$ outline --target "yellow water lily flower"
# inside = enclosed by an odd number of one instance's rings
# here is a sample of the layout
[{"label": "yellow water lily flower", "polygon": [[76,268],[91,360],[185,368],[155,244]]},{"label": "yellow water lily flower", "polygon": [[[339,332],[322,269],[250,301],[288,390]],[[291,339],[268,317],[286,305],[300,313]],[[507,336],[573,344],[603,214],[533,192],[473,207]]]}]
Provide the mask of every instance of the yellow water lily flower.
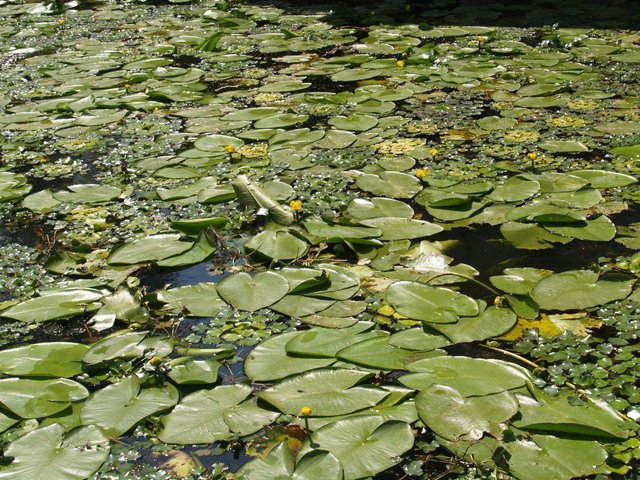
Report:
[{"label": "yellow water lily flower", "polygon": [[428,175],[428,171],[425,169],[417,169],[415,172],[415,176],[419,178],[423,178],[427,176]]},{"label": "yellow water lily flower", "polygon": [[434,157],[436,157],[439,153],[438,149],[436,148],[431,148],[430,151],[430,155]]},{"label": "yellow water lily flower", "polygon": [[228,153],[232,153],[236,151],[236,147],[234,145],[228,144],[230,145],[226,145],[224,148]]},{"label": "yellow water lily flower", "polygon": [[65,24],[65,20],[64,18],[60,18],[59,20],[58,18],[58,24],[62,26],[63,25]]},{"label": "yellow water lily flower", "polygon": [[301,210],[303,206],[302,201],[298,200],[291,200],[289,204],[290,208],[294,211],[299,211]]},{"label": "yellow water lily flower", "polygon": [[404,68],[405,64],[405,61],[403,60],[397,60],[396,63],[397,67],[400,69]]},{"label": "yellow water lily flower", "polygon": [[300,414],[305,417],[307,417],[311,415],[312,413],[312,408],[308,406],[303,406],[300,410]]},{"label": "yellow water lily flower", "polygon": [[531,152],[527,154],[527,158],[533,161],[535,161],[538,157],[537,153],[533,152]]}]

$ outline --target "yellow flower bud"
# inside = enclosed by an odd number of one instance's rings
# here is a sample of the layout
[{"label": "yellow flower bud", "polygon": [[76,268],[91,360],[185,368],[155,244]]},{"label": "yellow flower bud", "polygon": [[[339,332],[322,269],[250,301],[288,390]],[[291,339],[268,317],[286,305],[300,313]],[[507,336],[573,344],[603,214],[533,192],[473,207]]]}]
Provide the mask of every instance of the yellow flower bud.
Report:
[{"label": "yellow flower bud", "polygon": [[380,307],[377,312],[381,315],[388,316],[388,317],[392,316],[395,312],[394,308],[389,305],[385,305],[385,306]]},{"label": "yellow flower bud", "polygon": [[400,69],[404,68],[405,64],[405,61],[403,60],[397,60],[396,63],[397,67]]},{"label": "yellow flower bud", "polygon": [[430,155],[434,157],[438,155],[439,153],[438,149],[434,148],[431,148],[430,151]]},{"label": "yellow flower bud", "polygon": [[299,211],[302,209],[303,205],[301,201],[299,200],[292,200],[289,204],[290,208],[295,211]]},{"label": "yellow flower bud", "polygon": [[63,25],[65,24],[65,20],[64,18],[60,18],[58,21],[58,24],[62,26]]},{"label": "yellow flower bud", "polygon": [[527,154],[528,159],[532,160],[532,161],[536,160],[538,156],[537,153],[533,152],[531,152]]},{"label": "yellow flower bud", "polygon": [[501,296],[496,296],[494,300],[494,305],[497,307],[501,308],[505,307],[505,298]]},{"label": "yellow flower bud", "polygon": [[228,144],[230,145],[226,145],[224,148],[228,153],[232,153],[236,151],[236,150],[235,146]]},{"label": "yellow flower bud", "polygon": [[303,406],[300,410],[300,414],[305,417],[307,417],[311,415],[312,414],[312,410],[311,407],[307,406]]},{"label": "yellow flower bud", "polygon": [[474,39],[480,43],[483,43],[487,41],[488,37],[484,36],[475,36]]},{"label": "yellow flower bud", "polygon": [[149,362],[153,367],[158,366],[162,363],[162,359],[160,357],[156,356],[155,356],[151,358]]},{"label": "yellow flower bud", "polygon": [[425,169],[417,169],[415,172],[415,176],[419,178],[423,178],[427,176],[428,175],[428,171]]}]

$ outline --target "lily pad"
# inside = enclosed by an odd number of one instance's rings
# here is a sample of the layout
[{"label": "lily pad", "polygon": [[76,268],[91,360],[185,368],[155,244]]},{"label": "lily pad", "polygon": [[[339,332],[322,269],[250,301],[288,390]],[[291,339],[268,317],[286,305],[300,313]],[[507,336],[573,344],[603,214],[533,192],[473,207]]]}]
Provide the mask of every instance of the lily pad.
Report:
[{"label": "lily pad", "polygon": [[503,424],[517,413],[519,405],[514,395],[507,391],[491,394],[485,396],[465,397],[456,390],[449,386],[435,384],[420,392],[416,397],[416,406],[420,419],[432,430],[437,434],[449,440],[480,440],[486,431],[499,439],[506,428]]},{"label": "lily pad", "polygon": [[284,297],[289,292],[289,284],[285,278],[274,272],[269,271],[267,272],[260,272],[253,276],[247,273],[242,272],[230,275],[217,284],[217,291],[221,297],[235,308],[241,310],[253,311],[270,306]]},{"label": "lily pad", "polygon": [[371,376],[368,372],[344,369],[320,369],[301,374],[284,380],[271,387],[255,394],[260,398],[273,405],[285,414],[298,415],[302,407],[307,406],[311,408],[314,416],[327,416],[342,415],[376,405],[387,396],[390,392],[371,386],[356,386]]},{"label": "lily pad", "polygon": [[79,383],[68,379],[37,380],[33,379],[8,378],[0,380],[0,389],[3,393],[0,402],[6,409],[24,419],[46,417],[66,409],[71,403],[83,400],[89,396],[87,389]]},{"label": "lily pad", "polygon": [[[331,452],[340,462],[344,469],[345,478],[352,479],[369,477],[392,467],[401,461],[401,455],[413,447],[414,439],[410,428],[407,423],[395,421],[387,421],[378,416],[359,416],[341,420],[331,423],[312,433],[310,443],[313,448]],[[303,453],[306,453],[306,447],[303,447]]]},{"label": "lily pad", "polygon": [[139,379],[134,375],[94,392],[84,404],[80,414],[81,420],[84,425],[97,425],[110,435],[119,436],[128,431],[139,422],[151,415],[174,406],[178,402],[179,396],[177,389],[170,384],[166,384],[161,387],[141,388]]},{"label": "lily pad", "polygon": [[172,412],[161,419],[164,428],[159,432],[158,437],[162,442],[181,444],[206,444],[229,439],[235,434],[242,435],[249,435],[275,420],[280,414],[259,408],[252,401],[245,401],[251,393],[251,388],[246,385],[238,384],[220,386],[210,390],[201,390],[188,395],[182,399]]},{"label": "lily pad", "polygon": [[488,395],[514,389],[520,388],[531,381],[531,375],[525,370],[512,364],[497,360],[482,359],[459,356],[441,356],[417,361],[407,365],[407,369],[412,372],[399,378],[400,382],[409,387],[418,390],[424,390],[430,386],[438,384],[448,386],[456,390],[464,397]]},{"label": "lily pad", "polygon": [[83,480],[89,477],[107,460],[110,449],[109,440],[99,427],[93,426],[82,427],[65,434],[65,428],[59,424],[54,424],[34,430],[12,442],[5,450],[5,456],[14,460],[8,465],[0,468],[0,478],[8,480],[28,479],[39,480],[43,479],[58,480]]},{"label": "lily pad", "polygon": [[432,323],[455,323],[460,315],[473,316],[479,313],[478,306],[472,298],[451,290],[427,285],[416,282],[402,281],[393,284],[387,289],[386,296],[387,300],[397,312],[410,318]]},{"label": "lily pad", "polygon": [[0,351],[0,372],[8,375],[24,377],[71,377],[83,371],[81,360],[89,347],[85,345],[68,342],[47,342],[12,348]]},{"label": "lily pad", "polygon": [[634,280],[625,275],[613,274],[604,276],[600,279],[598,273],[587,270],[573,270],[551,275],[540,280],[531,291],[531,296],[544,310],[558,310],[563,311],[587,308],[604,304],[627,297],[632,291]]},{"label": "lily pad", "polygon": [[250,352],[244,364],[244,370],[247,376],[254,381],[270,381],[279,379],[309,370],[326,367],[334,363],[336,358],[309,358],[289,356],[285,349],[286,345],[296,336],[301,334],[301,332],[291,332],[274,336],[262,342]]}]

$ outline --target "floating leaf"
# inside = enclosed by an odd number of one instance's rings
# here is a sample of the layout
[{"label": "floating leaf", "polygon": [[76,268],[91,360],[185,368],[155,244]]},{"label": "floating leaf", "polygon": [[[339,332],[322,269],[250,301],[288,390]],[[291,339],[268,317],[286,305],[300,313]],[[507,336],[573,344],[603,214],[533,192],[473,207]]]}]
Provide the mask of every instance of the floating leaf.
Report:
[{"label": "floating leaf", "polygon": [[[401,455],[413,447],[414,439],[410,427],[407,423],[395,421],[386,421],[378,416],[359,416],[341,420],[331,423],[312,433],[310,443],[316,449],[331,452],[340,462],[344,469],[344,475],[346,479],[353,479],[373,476],[399,463],[402,459]],[[307,447],[303,447],[303,454],[307,454]]]},{"label": "floating leaf", "polygon": [[346,211],[352,216],[359,220],[378,219],[382,217],[392,217],[409,219],[413,217],[414,213],[413,209],[405,203],[400,201],[382,197],[368,199],[360,198],[353,199],[349,204]]},{"label": "floating leaf", "polygon": [[256,459],[244,465],[235,473],[234,478],[241,480],[261,480],[267,478],[289,479],[296,480],[314,480],[321,478],[328,480],[343,480],[342,467],[336,457],[327,451],[310,452],[295,463],[293,455],[284,441],[268,453],[266,457]]},{"label": "floating leaf", "polygon": [[[250,401],[245,401],[251,393],[251,388],[243,384],[219,386],[211,390],[201,390],[185,396],[171,413],[161,418],[164,428],[158,433],[158,438],[165,443],[188,444],[207,444],[231,438],[235,433],[239,435],[247,435],[253,433],[277,418],[277,413],[258,408]],[[234,417],[239,416],[246,415],[238,430]]]},{"label": "floating leaf", "polygon": [[184,253],[193,246],[193,242],[181,240],[181,236],[177,234],[159,234],[141,238],[125,244],[115,249],[108,258],[108,263],[112,265],[128,265],[155,262]]},{"label": "floating leaf", "polygon": [[218,283],[216,288],[221,297],[235,308],[240,310],[253,311],[268,307],[284,297],[289,292],[289,284],[285,278],[274,272],[268,271],[258,273],[253,276],[244,272],[236,273],[228,276]]},{"label": "floating leaf", "polygon": [[386,296],[387,300],[397,312],[408,317],[432,323],[454,323],[460,315],[469,316],[477,315],[479,311],[476,302],[471,298],[457,292],[442,288],[434,287],[416,282],[401,281],[393,284],[387,289]]},{"label": "floating leaf", "polygon": [[502,425],[517,413],[519,405],[514,395],[507,391],[491,394],[485,396],[465,397],[455,389],[449,386],[435,384],[420,392],[416,397],[416,406],[420,419],[432,430],[438,435],[450,440],[479,440],[486,431],[496,437],[500,438],[507,425]]},{"label": "floating leaf", "polygon": [[632,291],[634,280],[627,276],[614,274],[599,277],[598,273],[586,270],[576,270],[563,272],[546,277],[539,281],[531,292],[531,296],[544,310],[562,310],[560,311],[583,309],[604,304],[627,297]]},{"label": "floating leaf", "polygon": [[178,402],[179,396],[177,389],[170,384],[166,384],[161,387],[141,388],[140,381],[136,376],[132,375],[117,383],[108,386],[92,394],[90,398],[85,401],[80,414],[83,425],[96,425],[100,427],[111,436],[119,436],[125,433],[138,423],[147,417],[173,406]]},{"label": "floating leaf", "polygon": [[157,292],[157,296],[158,300],[167,304],[173,308],[177,307],[187,310],[188,314],[195,316],[206,317],[215,316],[218,312],[226,303],[218,295],[215,283],[203,282],[204,283],[195,284]]},{"label": "floating leaf", "polygon": [[70,480],[83,480],[89,477],[107,460],[110,449],[109,441],[101,429],[93,425],[76,429],[65,435],[65,430],[63,426],[55,424],[34,430],[12,442],[4,451],[5,457],[14,459],[8,466],[0,467],[0,479],[7,480],[29,479]]},{"label": "floating leaf", "polygon": [[378,174],[380,175],[366,174],[356,177],[356,183],[359,188],[365,191],[378,195],[393,198],[412,198],[422,190],[421,182],[414,176],[405,173],[389,171]]},{"label": "floating leaf", "polygon": [[37,418],[46,417],[61,411],[68,407],[71,403],[83,400],[89,396],[87,389],[79,383],[68,379],[42,380],[9,378],[0,380],[0,390],[2,394],[0,402],[4,407],[22,418]]},{"label": "floating leaf", "polygon": [[247,376],[254,381],[270,381],[280,379],[295,374],[318,368],[326,367],[335,362],[335,358],[309,358],[288,356],[286,352],[285,347],[293,338],[302,332],[291,332],[274,336],[262,342],[250,352],[244,364],[244,369]]},{"label": "floating leaf", "polygon": [[420,360],[406,366],[411,373],[403,376],[398,379],[406,386],[419,390],[424,390],[432,385],[439,384],[448,386],[456,390],[464,397],[488,395],[518,388],[523,386],[531,380],[530,374],[525,370],[512,364],[497,360],[479,359],[461,356],[442,356]]},{"label": "floating leaf", "polygon": [[602,400],[580,399],[573,392],[561,391],[558,395],[554,396],[545,395],[541,393],[537,395],[536,399],[519,395],[520,415],[512,424],[518,428],[541,432],[554,432],[589,437],[601,438],[605,437],[620,438],[627,438],[629,432],[621,427],[622,421],[618,414]]},{"label": "floating leaf", "polygon": [[83,371],[81,360],[89,347],[85,345],[68,342],[50,342],[29,345],[7,349],[0,352],[0,372],[8,375],[24,377],[71,377]]},{"label": "floating leaf", "polygon": [[517,315],[510,309],[491,306],[476,316],[462,317],[456,323],[448,324],[434,324],[433,328],[439,331],[448,337],[453,343],[460,343],[478,341],[499,336],[512,329],[517,321]]},{"label": "floating leaf", "polygon": [[255,394],[260,398],[273,405],[285,414],[298,415],[302,407],[309,406],[312,410],[314,416],[328,416],[348,414],[377,404],[388,395],[387,391],[371,386],[354,386],[370,377],[369,373],[357,370],[337,369],[322,369],[308,372],[283,380],[272,387]]},{"label": "floating leaf", "polygon": [[531,440],[523,440],[507,443],[505,447],[509,455],[508,464],[509,471],[518,478],[522,480],[546,480],[550,479],[565,480],[607,472],[607,468],[605,464],[608,454],[598,442],[561,438],[544,435],[533,435]]},{"label": "floating leaf", "polygon": [[246,242],[244,246],[248,251],[258,253],[268,258],[275,260],[293,260],[301,257],[308,251],[308,244],[299,238],[285,231],[272,231],[268,230],[260,233]]},{"label": "floating leaf", "polygon": [[62,291],[48,293],[44,291],[42,296],[26,300],[14,306],[0,312],[0,316],[29,323],[36,323],[54,320],[96,310],[101,307],[101,304],[96,302],[103,297],[103,293],[97,290],[89,289],[70,289]]}]

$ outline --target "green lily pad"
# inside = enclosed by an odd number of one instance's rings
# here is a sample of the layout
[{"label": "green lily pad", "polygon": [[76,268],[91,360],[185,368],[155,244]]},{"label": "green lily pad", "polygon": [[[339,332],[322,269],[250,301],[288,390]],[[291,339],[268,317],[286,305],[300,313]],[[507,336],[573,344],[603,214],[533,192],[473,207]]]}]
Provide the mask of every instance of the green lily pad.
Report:
[{"label": "green lily pad", "polygon": [[5,450],[5,457],[13,459],[9,465],[0,467],[0,478],[9,480],[18,479],[82,480],[91,476],[108,459],[110,448],[109,440],[99,427],[93,426],[82,427],[65,434],[65,429],[61,424],[54,424],[31,431],[11,443]]},{"label": "green lily pad", "polygon": [[216,285],[217,290],[220,296],[235,308],[240,310],[253,311],[270,306],[284,297],[289,292],[289,285],[286,279],[280,275],[274,272],[269,271],[258,273],[252,277],[250,274],[242,272],[233,274],[226,277]]},{"label": "green lily pad", "polygon": [[575,170],[570,172],[572,176],[576,176],[588,181],[591,186],[598,189],[607,188],[624,187],[638,182],[637,178],[623,173],[600,170]]},{"label": "green lily pad", "polygon": [[434,287],[416,282],[403,281],[392,284],[387,290],[386,295],[387,300],[397,312],[410,318],[432,323],[451,323],[456,322],[459,316],[473,316],[479,313],[478,306],[472,298],[454,291],[438,287]]},{"label": "green lily pad", "polygon": [[368,174],[361,175],[356,178],[356,183],[359,188],[365,191],[381,196],[392,198],[411,198],[422,190],[422,184],[416,177],[404,173],[391,171],[387,172],[383,172],[378,175]]},{"label": "green lily pad", "polygon": [[248,378],[254,381],[272,381],[309,370],[326,367],[334,363],[336,358],[309,358],[289,356],[285,349],[287,344],[296,336],[301,334],[301,332],[291,332],[274,336],[262,342],[250,352],[244,364],[244,370]]},{"label": "green lily pad", "polygon": [[406,349],[394,346],[389,344],[387,336],[379,336],[356,343],[337,352],[336,357],[340,360],[357,365],[372,369],[391,370],[396,370],[403,369],[405,364],[409,363],[438,354],[438,352],[428,351],[419,351]]},{"label": "green lily pad", "polygon": [[343,480],[343,469],[336,457],[330,453],[325,451],[310,452],[296,463],[289,447],[286,442],[282,442],[264,457],[255,459],[242,466],[233,476],[239,480],[259,480],[270,477],[283,479],[310,480],[321,478],[328,480]]},{"label": "green lily pad", "polygon": [[573,392],[562,391],[556,396],[538,394],[536,399],[519,395],[520,415],[512,424],[518,428],[526,430],[542,432],[557,432],[561,434],[569,434],[586,437],[602,438],[606,437],[617,438],[627,438],[629,432],[621,427],[622,420],[615,411],[603,401],[589,399],[583,400],[577,397]]},{"label": "green lily pad", "polygon": [[501,225],[500,230],[505,239],[516,248],[533,250],[553,248],[553,243],[558,243],[565,244],[570,242],[574,239],[554,234],[543,228],[534,224],[517,222],[508,222]]},{"label": "green lily pad", "polygon": [[370,322],[358,322],[352,326],[345,328],[337,329],[317,327],[302,332],[298,335],[293,336],[287,343],[285,347],[286,352],[297,357],[334,358],[338,351],[356,343],[372,338],[383,335],[380,331],[370,331],[374,325]]},{"label": "green lily pad", "polygon": [[198,138],[194,143],[195,148],[210,153],[228,153],[228,150],[224,147],[233,147],[233,150],[240,148],[244,145],[244,141],[235,137],[223,135],[211,135]]},{"label": "green lily pad", "polygon": [[584,224],[556,225],[558,224],[544,225],[542,226],[552,233],[581,240],[596,241],[611,241],[616,235],[616,228],[612,221],[605,215],[602,215],[585,221]]},{"label": "green lily pad", "polygon": [[511,309],[492,306],[482,311],[478,316],[462,317],[456,323],[448,324],[434,324],[433,328],[447,336],[453,343],[459,343],[479,341],[499,336],[507,332],[513,328],[517,322],[517,316]]},{"label": "green lily pad", "polygon": [[0,372],[7,375],[26,377],[71,377],[83,371],[81,360],[89,347],[85,345],[68,342],[47,342],[12,348],[0,351]]},{"label": "green lily pad", "polygon": [[551,270],[539,269],[528,267],[523,267],[519,268],[508,268],[504,270],[504,274],[490,277],[489,279],[493,286],[506,293],[521,295],[527,295],[531,290],[539,281],[553,273]]},{"label": "green lily pad", "polygon": [[304,373],[281,381],[268,389],[259,392],[255,395],[269,403],[285,414],[299,415],[301,408],[307,406],[311,408],[314,416],[325,416],[342,415],[376,405],[390,393],[385,390],[371,386],[355,386],[371,376],[368,372],[344,369],[320,369]]},{"label": "green lily pad", "polygon": [[245,249],[252,253],[258,253],[263,256],[274,260],[292,260],[304,256],[308,249],[308,244],[299,238],[291,234],[284,231],[263,231],[245,243]]},{"label": "green lily pad", "polygon": [[108,263],[112,265],[128,265],[154,262],[165,259],[184,253],[193,246],[193,242],[181,240],[180,234],[158,234],[138,239],[117,248],[112,252],[108,259]]},{"label": "green lily pad", "polygon": [[416,406],[420,419],[432,430],[437,434],[449,440],[480,440],[486,431],[496,437],[500,438],[505,427],[501,425],[517,413],[519,405],[514,395],[507,391],[482,396],[470,397],[465,398],[460,392],[449,386],[435,384],[420,392],[416,397]]},{"label": "green lily pad", "polygon": [[385,217],[380,218],[373,218],[359,221],[361,224],[379,229],[384,233],[378,239],[384,241],[390,241],[408,239],[412,239],[430,236],[442,231],[443,227],[429,222],[407,218]]},{"label": "green lily pad", "polygon": [[590,151],[588,147],[582,143],[577,141],[558,141],[549,141],[539,144],[539,147],[544,150],[555,153],[577,153]]},{"label": "green lily pad", "polygon": [[[394,466],[400,462],[404,453],[413,447],[414,437],[408,424],[404,422],[388,421],[379,416],[359,416],[344,419],[328,424],[311,434],[310,443],[317,449],[330,452],[339,460],[344,469],[344,477],[348,479],[364,478],[372,476]],[[307,454],[304,445],[300,453]]]},{"label": "green lily pad", "polygon": [[90,398],[85,401],[80,414],[81,421],[85,425],[97,425],[110,435],[119,436],[126,432],[145,418],[173,406],[178,402],[179,396],[177,389],[170,384],[166,384],[161,387],[141,388],[140,381],[136,376],[132,375],[117,383],[108,386],[92,394]]},{"label": "green lily pad", "polygon": [[[569,480],[574,478],[608,472],[605,462],[608,455],[605,449],[597,442],[574,439],[561,438],[544,435],[533,435],[531,439],[507,443],[505,447],[509,455],[508,466],[510,472],[518,478],[524,480],[546,480],[551,478],[559,480]],[[533,464],[537,468],[530,468]]]},{"label": "green lily pad", "polygon": [[627,276],[614,274],[604,276],[600,279],[598,273],[586,270],[573,270],[551,275],[540,280],[531,291],[531,296],[544,310],[559,310],[563,311],[587,308],[604,304],[627,297],[632,291],[634,280]]},{"label": "green lily pad", "polygon": [[221,365],[218,361],[211,359],[193,359],[188,357],[177,363],[172,362],[171,369],[167,375],[176,383],[182,385],[201,385],[212,384],[216,382],[218,377],[218,370]]},{"label": "green lily pad", "polygon": [[337,129],[355,132],[360,132],[369,130],[378,124],[378,119],[372,116],[353,113],[348,116],[339,116],[333,117],[328,120],[329,124]]},{"label": "green lily pad", "polygon": [[61,202],[91,204],[106,203],[117,199],[123,193],[120,188],[107,185],[87,184],[81,185],[74,185],[67,187],[68,191],[61,191],[53,193],[53,198]]},{"label": "green lily pad", "polygon": [[33,379],[9,378],[0,380],[0,389],[3,393],[0,402],[6,409],[24,419],[46,417],[66,409],[71,403],[83,400],[89,396],[87,389],[79,383],[72,380],[66,379],[37,380]]},{"label": "green lily pad", "polygon": [[532,377],[527,371],[513,364],[497,360],[480,359],[461,356],[440,356],[417,361],[407,365],[407,369],[412,372],[399,378],[400,382],[409,387],[418,390],[424,390],[432,385],[446,385],[456,390],[464,397],[489,395],[519,388],[530,382]]},{"label": "green lily pad", "polygon": [[158,433],[158,438],[165,443],[186,444],[206,444],[229,439],[235,434],[240,435],[249,435],[275,420],[280,414],[257,407],[251,400],[246,400],[251,393],[251,388],[245,384],[219,386],[211,390],[201,390],[185,396],[171,413],[161,418],[164,428]]},{"label": "green lily pad", "polygon": [[104,294],[98,290],[88,289],[71,289],[62,291],[49,293],[45,292],[42,296],[29,299],[19,303],[14,306],[0,312],[0,317],[4,317],[29,323],[38,323],[72,316],[96,310],[102,306],[98,301],[102,298]]},{"label": "green lily pad", "polygon": [[205,317],[215,316],[221,307],[227,305],[220,297],[217,292],[216,285],[213,283],[204,282],[193,285],[189,285],[168,290],[160,291],[157,294],[158,300],[165,303],[174,308],[179,307],[185,309],[187,313],[194,316]]},{"label": "green lily pad", "polygon": [[510,202],[519,202],[527,199],[538,193],[540,186],[539,182],[535,180],[525,178],[521,176],[517,175],[506,180],[502,185],[498,185],[493,192],[489,195],[489,198],[495,201]]},{"label": "green lily pad", "polygon": [[405,203],[400,201],[382,197],[368,199],[358,198],[352,200],[347,207],[346,211],[350,215],[359,220],[375,219],[383,217],[390,217],[411,219],[414,214],[413,209]]},{"label": "green lily pad", "polygon": [[445,347],[451,345],[451,341],[445,336],[440,334],[436,331],[426,331],[422,328],[413,328],[395,333],[388,338],[388,343],[393,346],[411,350],[433,350]]}]

